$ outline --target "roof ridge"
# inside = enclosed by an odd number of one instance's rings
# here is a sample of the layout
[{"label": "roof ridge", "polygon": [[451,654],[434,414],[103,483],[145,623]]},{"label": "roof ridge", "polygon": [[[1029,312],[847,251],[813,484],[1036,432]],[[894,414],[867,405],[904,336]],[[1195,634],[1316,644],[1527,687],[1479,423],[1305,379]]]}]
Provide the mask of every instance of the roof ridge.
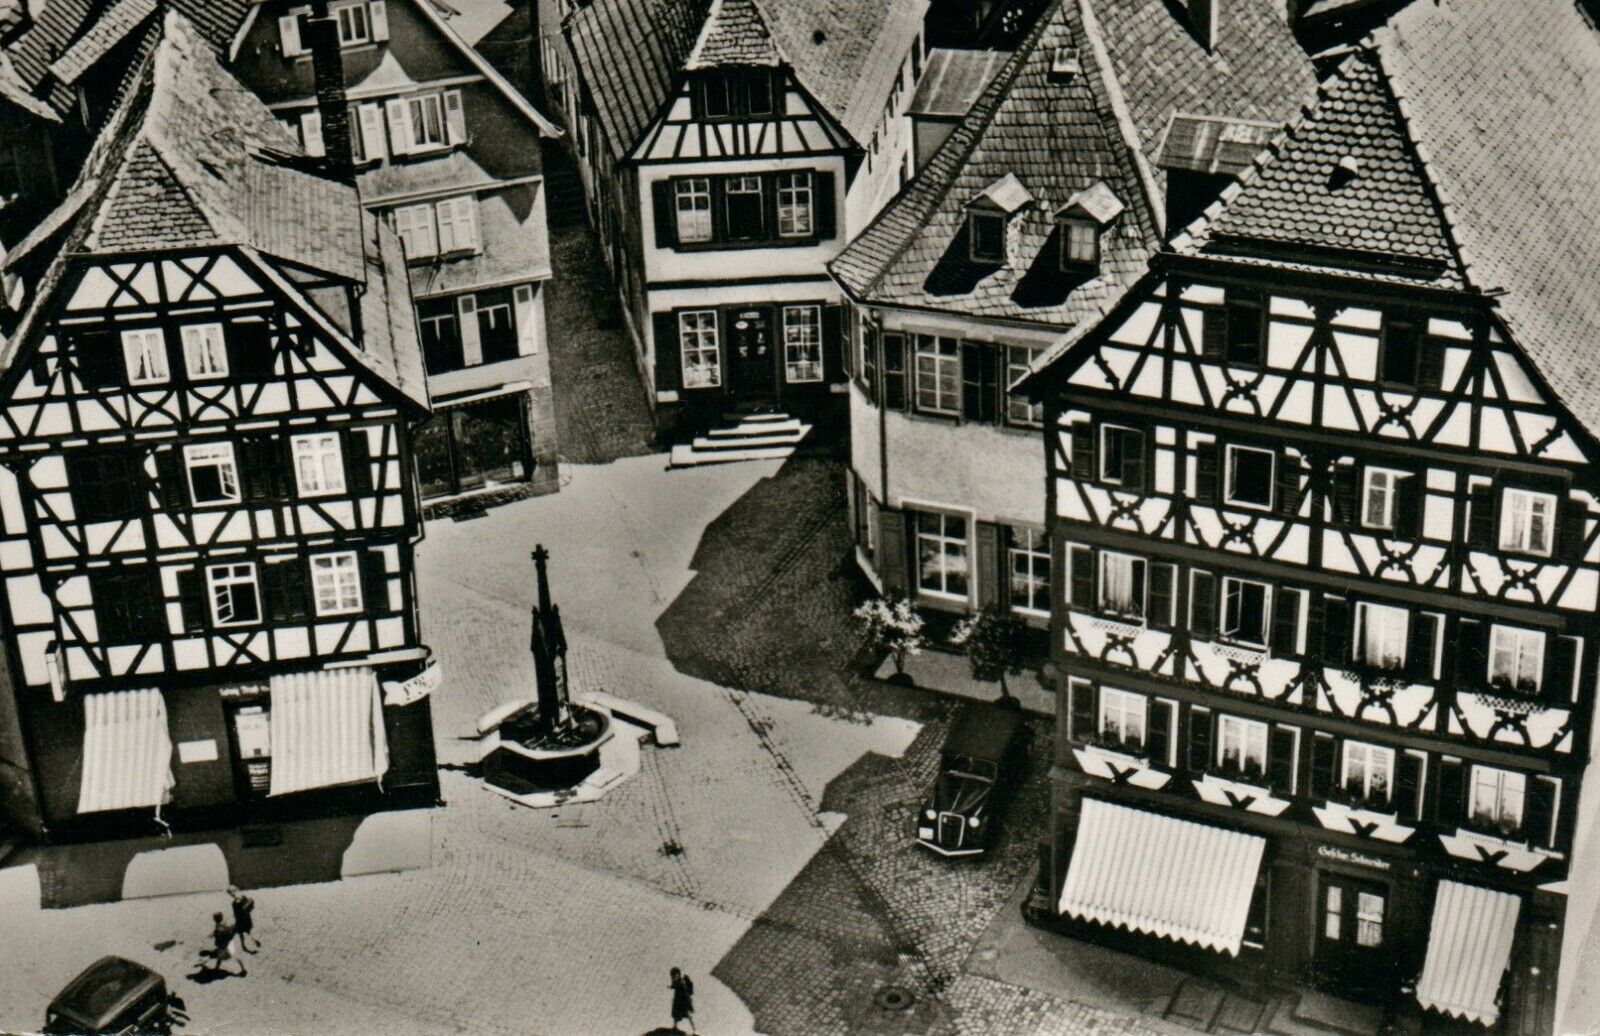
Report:
[{"label": "roof ridge", "polygon": [[1159,237],[1165,237],[1165,200],[1145,157],[1142,144],[1100,28],[1098,17],[1093,11],[1091,0],[1078,0],[1079,19],[1099,70],[1099,75],[1123,144],[1130,153]]}]

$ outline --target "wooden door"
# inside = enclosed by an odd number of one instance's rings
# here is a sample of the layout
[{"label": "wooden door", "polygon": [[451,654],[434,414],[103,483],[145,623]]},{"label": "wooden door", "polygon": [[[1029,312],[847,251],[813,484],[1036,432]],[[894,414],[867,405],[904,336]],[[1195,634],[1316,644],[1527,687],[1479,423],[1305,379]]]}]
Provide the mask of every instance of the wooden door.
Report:
[{"label": "wooden door", "polygon": [[739,309],[730,314],[729,358],[732,367],[731,388],[737,399],[756,401],[775,399],[776,359],[770,310],[761,308]]},{"label": "wooden door", "polygon": [[1390,895],[1387,886],[1325,873],[1319,886],[1316,971],[1319,984],[1332,993],[1364,999],[1380,999],[1391,989],[1393,977],[1393,936],[1390,921]]}]

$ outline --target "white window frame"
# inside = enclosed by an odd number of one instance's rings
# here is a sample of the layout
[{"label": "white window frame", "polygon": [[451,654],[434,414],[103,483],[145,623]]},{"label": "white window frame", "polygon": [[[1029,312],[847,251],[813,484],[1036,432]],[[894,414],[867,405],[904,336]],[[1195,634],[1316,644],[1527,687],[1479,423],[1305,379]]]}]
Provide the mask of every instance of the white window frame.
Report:
[{"label": "white window frame", "polygon": [[[1527,798],[1529,778],[1525,773],[1475,763],[1472,768],[1468,800],[1468,815],[1472,824],[1493,827],[1507,834],[1520,832],[1527,819]],[[1492,792],[1493,812],[1488,821],[1481,820],[1478,808],[1481,788]],[[1504,821],[1511,795],[1515,797],[1515,824],[1507,825]]]},{"label": "white window frame", "polygon": [[[915,561],[915,586],[919,594],[941,599],[965,602],[969,600],[973,585],[973,552],[970,539],[973,529],[973,521],[966,515],[934,511],[919,511],[914,514]],[[922,546],[925,542],[937,546],[941,562],[938,587],[931,588],[923,584]],[[960,546],[955,554],[965,562],[960,574],[966,585],[966,591],[959,593],[948,590],[951,572],[942,560],[953,556],[946,547]],[[953,535],[947,530],[951,521],[962,521],[965,532],[960,536]],[[937,521],[939,527],[931,532],[925,528],[925,523]]]},{"label": "white window frame", "polygon": [[[1216,765],[1227,772],[1246,774],[1245,763],[1256,755],[1259,749],[1259,779],[1265,781],[1268,762],[1269,728],[1267,723],[1228,714],[1219,714],[1217,718],[1216,739]],[[1226,762],[1230,746],[1238,746],[1240,765],[1235,768]]]},{"label": "white window frame", "polygon": [[[914,404],[918,411],[946,416],[959,417],[962,405],[961,350],[959,339],[947,336],[916,333],[913,337],[914,361]],[[954,348],[948,355],[944,350],[947,343]]]},{"label": "white window frame", "polygon": [[711,203],[710,179],[706,177],[684,177],[673,180],[674,218],[678,243],[694,244],[711,242],[714,236]]},{"label": "white window frame", "polygon": [[[1361,509],[1361,525],[1365,528],[1384,531],[1393,531],[1395,525],[1396,497],[1401,479],[1406,477],[1407,473],[1379,467],[1365,467],[1363,474]],[[1381,512],[1377,521],[1373,520],[1372,512],[1375,504]]]},{"label": "white window frame", "polygon": [[1011,393],[1011,387],[1031,369],[1031,364],[1041,351],[1039,347],[1010,345],[1005,347],[1006,365],[1006,420],[1009,425],[1038,428],[1043,426],[1044,404],[1031,402],[1025,395]]},{"label": "white window frame", "polygon": [[[1268,644],[1272,622],[1273,588],[1269,583],[1232,576],[1222,576],[1217,620],[1218,634],[1224,639],[1265,651]],[[1239,630],[1228,630],[1228,604],[1231,591],[1247,585],[1263,588],[1262,628],[1259,639],[1250,639],[1240,636]]]},{"label": "white window frame", "polygon": [[187,375],[192,380],[203,380],[227,377],[229,370],[223,327],[219,322],[182,326],[181,333]]},{"label": "white window frame", "polygon": [[1098,433],[1096,466],[1099,474],[1099,481],[1106,484],[1119,486],[1123,484],[1122,475],[1122,459],[1119,445],[1116,465],[1107,465],[1112,458],[1112,451],[1109,445],[1113,438],[1128,433],[1143,434],[1131,427],[1107,423],[1100,426]]},{"label": "white window frame", "polygon": [[[1104,736],[1113,736],[1127,748],[1130,728],[1136,727],[1137,748],[1128,749],[1142,755],[1148,751],[1149,741],[1148,698],[1144,695],[1103,686],[1100,691],[1097,721],[1097,731]],[[1118,727],[1114,734],[1110,729],[1114,724]]]},{"label": "white window frame", "polygon": [[[1275,502],[1278,457],[1274,451],[1257,447],[1229,444],[1225,449],[1224,479],[1223,494],[1225,503],[1230,506],[1260,510],[1271,510]],[[1264,503],[1235,498],[1235,457],[1242,452],[1248,452],[1266,455],[1269,461],[1266,499]]]},{"label": "white window frame", "polygon": [[355,550],[311,555],[310,562],[314,609],[317,616],[334,616],[361,612],[363,605],[359,563]]},{"label": "white window frame", "polygon": [[[404,98],[406,114],[410,129],[409,153],[437,150],[450,146],[450,137],[443,95],[437,92],[427,92],[410,95]],[[425,138],[424,134],[428,127],[428,119],[431,114],[437,120],[438,140]]]},{"label": "white window frame", "polygon": [[[1115,616],[1120,619],[1141,623],[1145,621],[1148,602],[1148,577],[1149,565],[1145,558],[1116,551],[1102,550],[1098,552],[1096,580],[1096,607],[1099,612]],[[1106,589],[1111,580],[1107,579],[1112,568],[1126,567],[1126,578],[1131,594],[1129,609],[1120,610],[1109,605],[1106,596]],[[1131,606],[1134,600],[1139,601],[1136,611]]]},{"label": "white window frame", "polygon": [[[222,628],[261,624],[265,617],[257,567],[252,561],[208,566],[206,570],[209,604],[213,625]],[[256,617],[249,619],[223,619],[220,610],[219,589],[248,585],[255,601]]]},{"label": "white window frame", "polygon": [[788,383],[817,383],[823,380],[822,308],[818,304],[782,306],[781,316],[784,341],[785,378]]},{"label": "white window frame", "polygon": [[1084,267],[1098,267],[1100,263],[1100,226],[1092,221],[1066,217],[1060,221],[1062,258],[1063,269],[1070,271]]},{"label": "white window frame", "polygon": [[1343,744],[1339,787],[1349,793],[1353,775],[1359,775],[1361,787],[1358,793],[1361,798],[1368,800],[1374,798],[1374,787],[1381,788],[1383,802],[1392,803],[1394,799],[1396,774],[1396,753],[1393,748],[1348,739]]},{"label": "white window frame", "polygon": [[778,233],[781,238],[801,238],[808,237],[815,233],[815,223],[813,175],[809,170],[778,174],[776,185],[776,198],[778,221]]},{"label": "white window frame", "polygon": [[[1542,690],[1544,664],[1546,653],[1547,636],[1544,632],[1495,623],[1491,627],[1487,680],[1493,687],[1500,668],[1501,657],[1505,657],[1510,663],[1510,676],[1508,689],[1519,693],[1536,694]],[[1532,670],[1532,690],[1524,690],[1519,685],[1519,677],[1526,667]]]},{"label": "white window frame", "polygon": [[[365,2],[333,6],[330,13],[336,20],[339,42],[342,47],[352,47],[374,42],[371,17]],[[357,27],[353,16],[349,21],[348,26],[352,31],[347,35],[347,14],[359,14],[359,35],[354,31]]]},{"label": "white window frame", "polygon": [[719,315],[717,309],[680,311],[678,315],[680,346],[680,361],[683,387],[687,389],[720,387],[721,383]]},{"label": "white window frame", "polygon": [[339,432],[320,432],[297,435],[291,438],[291,454],[294,466],[298,495],[307,498],[341,494],[346,491],[347,482],[343,459],[341,438]]},{"label": "white window frame", "polygon": [[[433,205],[428,203],[395,207],[393,211],[395,229],[402,242],[404,252],[408,261],[433,257],[439,254],[439,245]],[[417,247],[413,247],[413,238],[419,234],[425,236],[425,242],[419,242]]]},{"label": "white window frame", "polygon": [[[1012,610],[1022,614],[1045,618],[1049,617],[1051,573],[1052,562],[1048,534],[1029,527],[1012,527],[1011,533],[1012,538],[1007,547],[1007,601]],[[1026,595],[1027,605],[1017,604],[1017,582],[1019,578],[1026,580],[1027,588]],[[1042,565],[1042,580],[1039,574]]]},{"label": "white window frame", "polygon": [[[233,444],[229,442],[208,442],[184,446],[185,471],[191,500],[196,507],[225,506],[242,502],[242,489]],[[195,486],[194,474],[197,467],[213,464],[219,469],[219,482],[222,488],[222,496],[218,499],[201,500]]]},{"label": "white window frame", "polygon": [[[1354,646],[1360,653],[1354,660],[1373,668],[1399,671],[1404,668],[1408,660],[1411,615],[1407,609],[1363,601],[1357,603],[1355,619],[1359,631]],[[1395,646],[1393,640],[1398,639],[1398,664],[1390,665],[1384,660],[1388,655],[1379,655],[1380,661],[1372,661],[1375,642],[1379,649]]]},{"label": "white window frame", "polygon": [[[1545,557],[1550,556],[1553,547],[1555,524],[1557,520],[1557,497],[1553,494],[1510,487],[1503,489],[1499,543],[1500,549]],[[1535,519],[1542,521],[1542,537],[1535,534]]]},{"label": "white window frame", "polygon": [[160,328],[140,328],[121,331],[121,339],[126,372],[130,386],[135,386],[165,383],[170,380],[170,367],[163,333]]}]

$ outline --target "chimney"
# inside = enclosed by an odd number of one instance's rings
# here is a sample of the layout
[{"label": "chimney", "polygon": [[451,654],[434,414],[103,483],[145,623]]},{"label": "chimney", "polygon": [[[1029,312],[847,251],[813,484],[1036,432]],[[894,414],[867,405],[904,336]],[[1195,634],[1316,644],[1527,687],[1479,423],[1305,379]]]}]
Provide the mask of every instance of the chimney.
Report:
[{"label": "chimney", "polygon": [[330,16],[327,0],[314,0],[311,13],[303,23],[308,34],[314,75],[315,92],[326,161],[330,170],[341,175],[350,175],[354,167],[349,110],[345,88],[341,50],[336,19]]},{"label": "chimney", "polygon": [[1187,10],[1191,32],[1208,51],[1214,49],[1217,41],[1218,6],[1225,0],[1187,0],[1185,6]]}]

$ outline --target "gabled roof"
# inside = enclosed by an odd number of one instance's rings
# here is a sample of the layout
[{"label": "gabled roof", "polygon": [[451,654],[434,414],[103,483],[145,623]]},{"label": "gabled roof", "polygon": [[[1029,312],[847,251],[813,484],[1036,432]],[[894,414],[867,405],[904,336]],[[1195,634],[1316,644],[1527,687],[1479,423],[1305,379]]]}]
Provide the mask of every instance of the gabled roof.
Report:
[{"label": "gabled roof", "polygon": [[[428,402],[401,245],[390,229],[364,213],[353,184],[323,176],[302,153],[297,142],[255,96],[220,66],[219,56],[187,18],[172,10],[163,17],[158,45],[136,71],[133,83],[96,141],[68,198],[10,260],[23,268],[40,232],[60,237],[61,247],[33,292],[31,306],[1,354],[7,365],[51,300],[69,262],[102,252],[119,254],[221,247],[237,248],[262,274],[323,318],[332,337],[345,343],[352,357],[422,407]],[[319,306],[315,297],[293,286],[309,274],[313,280],[352,287],[355,293],[338,290],[340,306]],[[359,296],[359,325],[349,312],[349,298]]]},{"label": "gabled roof", "polygon": [[690,71],[725,66],[757,66],[776,67],[784,61],[761,13],[754,0],[714,0],[695,45],[683,67]]},{"label": "gabled roof", "polygon": [[62,83],[71,85],[110,50],[154,14],[158,6],[158,0],[115,0],[79,39],[49,66],[50,72]]},{"label": "gabled roof", "polygon": [[929,51],[924,69],[907,110],[907,115],[950,119],[964,116],[1010,57],[1009,51],[984,51],[940,49]]},{"label": "gabled roof", "polygon": [[603,141],[614,160],[624,157],[655,119],[675,88],[681,69],[696,40],[709,8],[709,0],[597,0],[572,12],[564,27],[578,71],[594,106]]},{"label": "gabled roof", "polygon": [[[1057,0],[922,171],[833,262],[829,270],[860,301],[1060,326],[1094,318],[1140,274],[1162,237],[1164,175],[1153,163],[1168,123],[1176,110],[1284,123],[1316,89],[1311,65],[1268,0],[1229,0],[1220,16],[1216,45],[1209,51],[1194,39],[1165,0]],[[1020,255],[1000,270],[969,268],[962,263],[961,209],[975,193],[1006,174],[1015,174],[1037,203],[1018,216]],[[1056,212],[1099,182],[1125,207],[1103,239],[1100,276],[1068,283],[1058,271],[1050,283]],[[1060,55],[1076,55],[1075,70],[1060,67]]]}]

